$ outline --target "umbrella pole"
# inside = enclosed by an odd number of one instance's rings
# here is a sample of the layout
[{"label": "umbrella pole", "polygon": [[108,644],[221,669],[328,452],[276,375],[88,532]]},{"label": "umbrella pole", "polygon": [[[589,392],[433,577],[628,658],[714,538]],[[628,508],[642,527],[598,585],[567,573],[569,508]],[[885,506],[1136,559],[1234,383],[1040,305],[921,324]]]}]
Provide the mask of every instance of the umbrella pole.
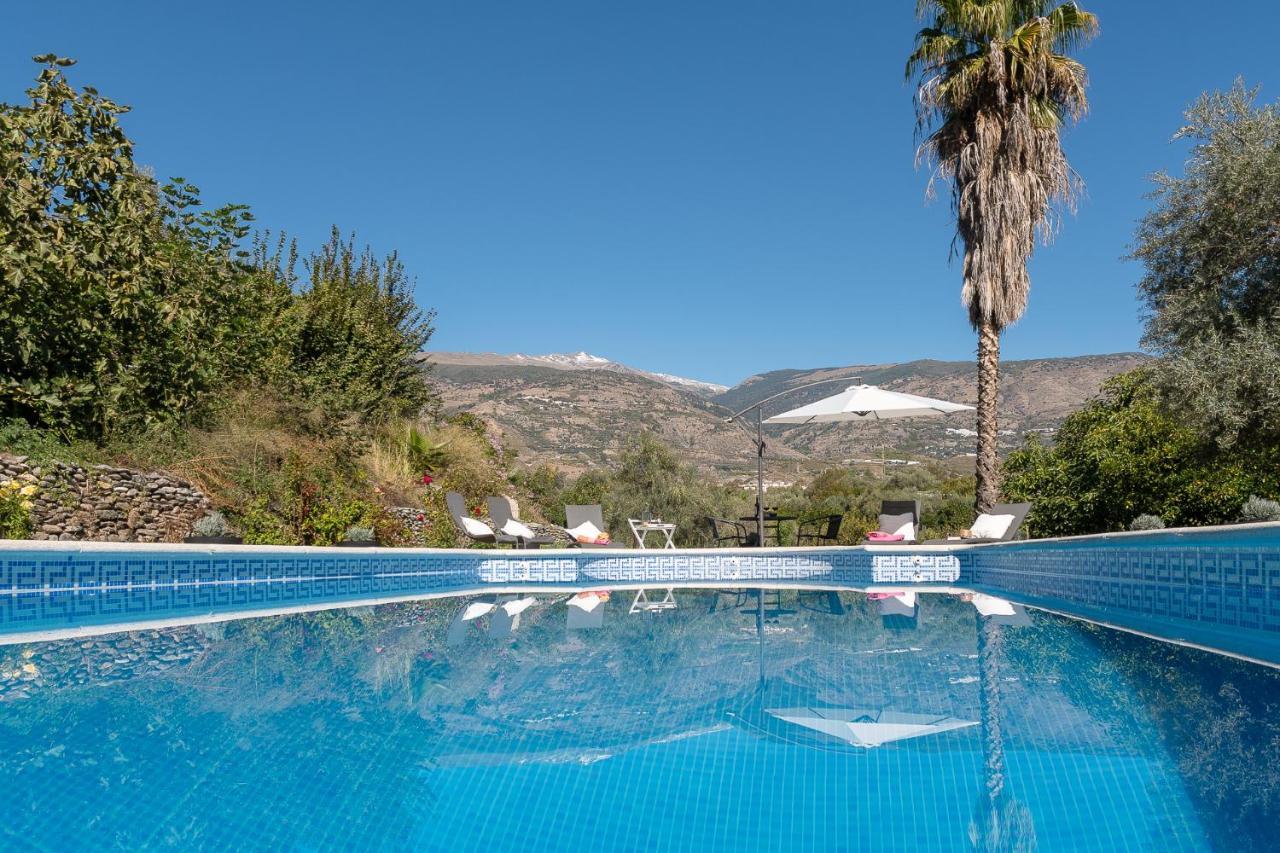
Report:
[{"label": "umbrella pole", "polygon": [[763,478],[763,462],[765,446],[762,433],[762,406],[756,408],[757,434],[756,438],[757,452],[757,504],[756,511],[758,547],[764,547],[765,543],[764,533]]}]

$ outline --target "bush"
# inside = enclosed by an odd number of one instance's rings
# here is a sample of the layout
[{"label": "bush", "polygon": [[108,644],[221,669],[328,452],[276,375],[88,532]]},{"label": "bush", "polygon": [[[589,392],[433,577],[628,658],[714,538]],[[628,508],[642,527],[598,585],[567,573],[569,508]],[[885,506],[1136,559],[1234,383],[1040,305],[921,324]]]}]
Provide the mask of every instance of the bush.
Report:
[{"label": "bush", "polygon": [[1280,521],[1280,503],[1273,500],[1262,498],[1252,494],[1245,502],[1241,509],[1239,519],[1243,523],[1250,523]]},{"label": "bush", "polygon": [[1131,531],[1140,531],[1164,529],[1166,526],[1163,520],[1158,516],[1150,514],[1142,514],[1133,519],[1130,523],[1128,529]]},{"label": "bush", "polygon": [[353,542],[372,542],[376,540],[374,528],[371,526],[353,526],[347,528],[344,535],[344,541]]},{"label": "bush", "polygon": [[303,524],[304,539],[315,545],[330,545],[341,541],[347,530],[354,527],[372,529],[377,512],[376,506],[366,500],[326,501],[317,504],[315,509],[306,519]]},{"label": "bush", "polygon": [[279,517],[268,510],[265,498],[260,497],[253,500],[245,507],[238,519],[241,536],[246,544],[278,545],[300,545],[300,538],[291,532]]},{"label": "bush", "polygon": [[448,548],[455,548],[460,546],[459,536],[445,502],[445,490],[438,488],[431,488],[423,495],[424,519],[426,527],[423,544],[427,547]]},{"label": "bush", "polygon": [[438,444],[447,444],[447,462],[436,481],[443,489],[459,492],[466,498],[469,506],[481,503],[486,496],[504,494],[509,488],[509,482],[498,462],[493,446],[484,435],[467,426],[448,424],[432,433],[432,440]]},{"label": "bush", "polygon": [[[745,514],[748,508],[746,497],[742,490],[717,484],[700,471],[679,461],[673,451],[648,432],[632,437],[621,452],[618,468],[609,475],[607,492],[596,502],[602,502],[610,534],[620,542],[629,533],[627,518],[643,518],[650,514],[676,525],[676,542],[685,547],[705,544],[710,539],[702,518],[706,516],[732,517]],[[599,479],[590,478],[585,486],[599,485]]]},{"label": "bush", "polygon": [[1275,488],[1275,450],[1251,455],[1238,448],[1226,453],[1218,444],[1167,408],[1150,372],[1141,370],[1111,378],[1104,386],[1102,396],[1065,420],[1051,448],[1034,436],[1006,459],[1004,491],[1011,500],[1033,502],[1028,522],[1037,536],[1071,535],[1121,530],[1139,513],[1150,510],[1176,527],[1234,522],[1247,494]]},{"label": "bush", "polygon": [[[417,357],[431,336],[434,313],[419,311],[413,300],[413,284],[395,253],[378,260],[368,247],[358,252],[353,238],[343,239],[335,226],[327,243],[304,263],[308,279],[279,323],[286,330],[273,377],[293,396],[325,414],[328,427],[350,419],[367,426],[393,417],[415,417],[436,404]],[[282,274],[291,279],[294,272],[286,267]]]},{"label": "bush", "polygon": [[223,537],[231,535],[232,531],[222,513],[215,511],[211,511],[194,523],[192,528],[191,535],[201,537]]}]

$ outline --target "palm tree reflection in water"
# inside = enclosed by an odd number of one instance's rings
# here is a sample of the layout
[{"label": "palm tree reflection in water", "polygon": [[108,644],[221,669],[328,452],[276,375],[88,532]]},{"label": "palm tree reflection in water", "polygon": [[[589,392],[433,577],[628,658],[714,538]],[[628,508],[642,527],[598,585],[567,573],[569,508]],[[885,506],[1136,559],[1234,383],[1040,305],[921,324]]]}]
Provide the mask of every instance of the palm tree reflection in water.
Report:
[{"label": "palm tree reflection in water", "polygon": [[982,851],[1019,853],[1035,850],[1037,846],[1033,817],[1025,804],[1012,798],[1007,789],[1005,775],[1006,771],[1001,712],[1001,662],[1003,642],[1002,627],[995,618],[976,614],[980,699],[980,715],[985,789],[976,806],[969,828],[969,838],[974,848]]}]

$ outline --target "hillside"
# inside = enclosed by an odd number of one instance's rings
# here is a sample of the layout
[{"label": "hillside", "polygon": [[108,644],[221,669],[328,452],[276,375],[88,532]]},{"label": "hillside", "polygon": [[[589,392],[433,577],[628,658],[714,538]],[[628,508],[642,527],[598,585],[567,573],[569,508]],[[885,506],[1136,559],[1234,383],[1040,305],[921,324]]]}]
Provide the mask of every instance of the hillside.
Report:
[{"label": "hillside", "polygon": [[[905,363],[775,371],[751,377],[734,387],[713,393],[713,384],[649,373],[586,354],[539,356],[452,353],[431,353],[432,377],[450,411],[467,410],[489,419],[525,461],[548,461],[572,473],[609,463],[630,433],[650,429],[692,462],[725,475],[745,475],[752,469],[752,448],[747,436],[724,420],[729,412],[785,389],[828,378],[858,377],[869,384],[973,404],[977,396],[972,362],[917,361]],[[971,415],[867,424],[770,428],[770,457],[791,463],[781,467],[793,470],[886,455],[909,455],[962,460],[973,448]],[[1053,430],[1063,417],[1092,397],[1106,378],[1140,365],[1147,357],[1129,353],[1068,358],[1005,362],[1000,411],[1006,447],[1016,446],[1028,430]],[[768,415],[835,393],[842,386],[837,382],[784,397],[766,408]]]},{"label": "hillside", "polygon": [[[609,465],[629,435],[645,429],[654,432],[689,461],[707,468],[721,468],[742,456],[749,444],[738,428],[725,422],[723,409],[683,386],[662,381],[641,372],[585,367],[576,369],[539,362],[519,363],[432,353],[432,380],[450,411],[467,410],[483,417],[495,425],[504,445],[515,449],[524,461],[547,461],[571,473]],[[799,457],[795,451],[786,451],[788,456]]]}]

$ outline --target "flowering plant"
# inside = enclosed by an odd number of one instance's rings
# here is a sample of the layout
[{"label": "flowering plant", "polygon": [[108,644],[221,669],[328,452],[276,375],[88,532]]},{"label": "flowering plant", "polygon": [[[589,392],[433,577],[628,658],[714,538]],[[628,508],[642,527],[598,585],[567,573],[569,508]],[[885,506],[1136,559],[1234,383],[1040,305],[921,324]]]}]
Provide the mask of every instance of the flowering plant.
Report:
[{"label": "flowering plant", "polygon": [[38,491],[34,477],[29,474],[23,474],[17,478],[0,481],[0,538],[11,539],[26,539],[33,530],[32,513],[34,506],[33,499]]}]

